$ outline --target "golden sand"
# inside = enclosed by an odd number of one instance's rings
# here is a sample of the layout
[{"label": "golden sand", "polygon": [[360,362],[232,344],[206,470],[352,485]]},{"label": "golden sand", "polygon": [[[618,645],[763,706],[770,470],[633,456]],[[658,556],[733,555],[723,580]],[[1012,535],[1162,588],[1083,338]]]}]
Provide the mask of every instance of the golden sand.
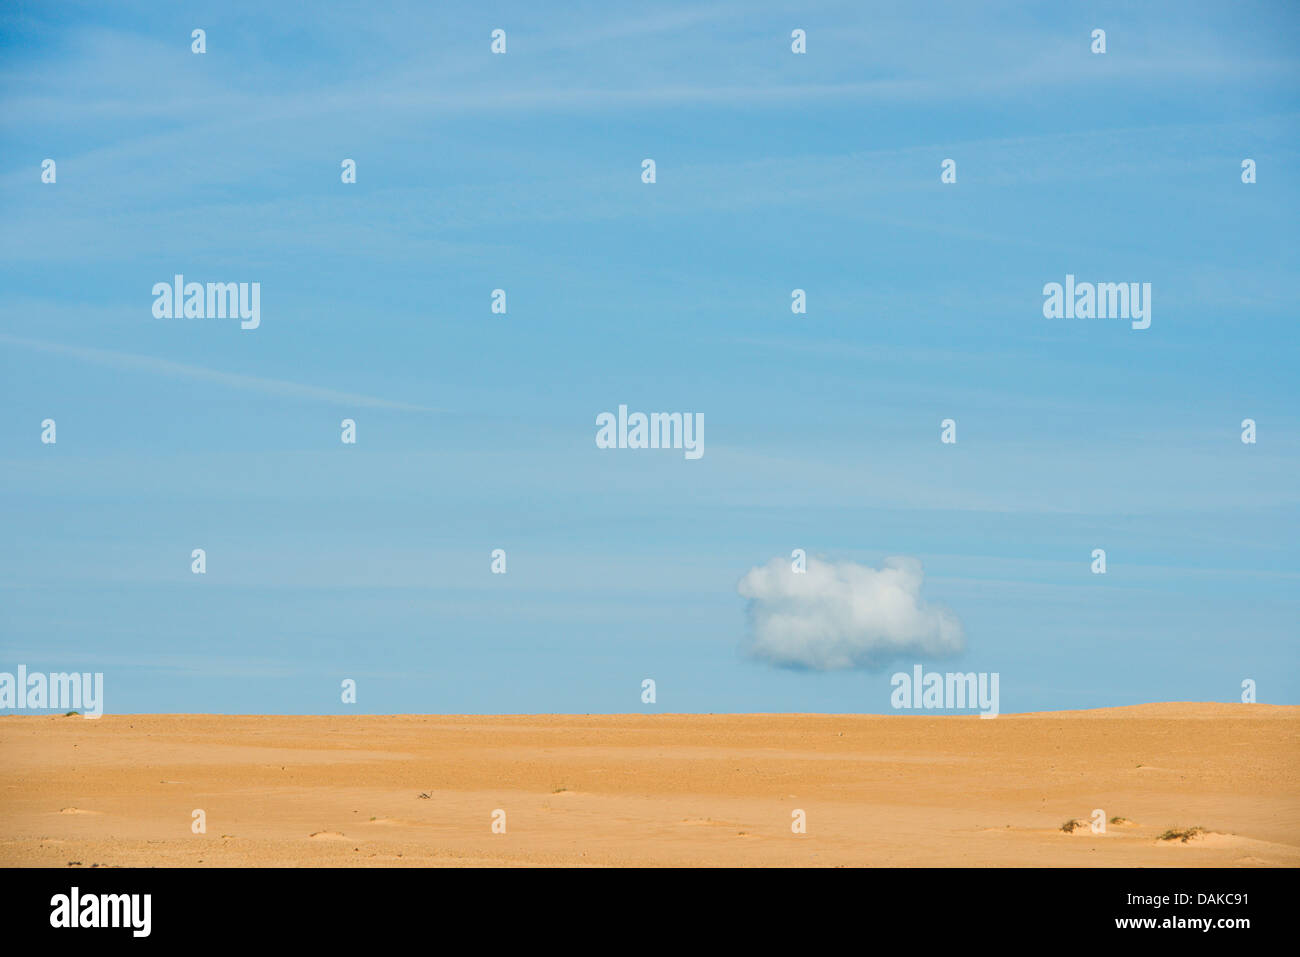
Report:
[{"label": "golden sand", "polygon": [[[518,865],[929,866],[1295,866],[1300,864],[1300,707],[1181,703],[995,718],[831,715],[374,716],[322,717],[176,715],[0,718],[0,864],[8,866]],[[1189,840],[1160,840],[1165,831],[1201,827]],[[192,833],[195,809],[205,812],[206,833]],[[796,810],[805,813],[806,834],[792,833]],[[1092,833],[1096,809],[1107,821],[1105,833]],[[503,810],[505,833],[493,833],[493,815]]]}]

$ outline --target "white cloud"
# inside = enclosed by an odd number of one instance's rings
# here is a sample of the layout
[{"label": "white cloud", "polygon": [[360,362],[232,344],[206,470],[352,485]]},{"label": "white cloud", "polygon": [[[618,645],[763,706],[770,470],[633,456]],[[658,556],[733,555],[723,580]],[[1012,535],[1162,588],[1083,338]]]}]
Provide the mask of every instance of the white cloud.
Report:
[{"label": "white cloud", "polygon": [[893,659],[908,657],[938,658],[960,653],[966,645],[960,620],[948,609],[923,602],[919,596],[924,573],[918,559],[902,557],[886,559],[880,570],[850,562],[828,562],[808,558],[806,572],[795,573],[789,559],[777,558],[752,569],[739,581],[738,592],[747,599],[751,630],[747,651],[754,657],[782,667],[831,670],[884,668]]}]

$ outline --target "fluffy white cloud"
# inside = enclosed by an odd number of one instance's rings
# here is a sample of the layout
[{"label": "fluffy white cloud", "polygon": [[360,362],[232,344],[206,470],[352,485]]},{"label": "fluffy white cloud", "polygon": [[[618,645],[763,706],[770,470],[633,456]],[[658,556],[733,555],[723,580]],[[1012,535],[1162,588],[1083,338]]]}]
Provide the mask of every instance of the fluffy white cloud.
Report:
[{"label": "fluffy white cloud", "polygon": [[739,581],[738,592],[747,599],[751,630],[747,651],[753,656],[778,666],[828,671],[859,668],[883,668],[893,659],[908,657],[938,658],[956,654],[965,648],[964,632],[956,616],[945,608],[924,603],[919,596],[924,573],[917,558],[888,558],[879,570],[851,562],[827,562],[808,558],[806,572],[794,573],[790,560],[776,557],[765,565],[753,568]]}]

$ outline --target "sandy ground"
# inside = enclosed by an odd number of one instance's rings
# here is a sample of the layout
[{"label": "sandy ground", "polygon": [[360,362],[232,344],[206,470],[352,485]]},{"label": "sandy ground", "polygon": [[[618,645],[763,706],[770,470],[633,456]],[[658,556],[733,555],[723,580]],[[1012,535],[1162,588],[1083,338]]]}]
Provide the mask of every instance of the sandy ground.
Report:
[{"label": "sandy ground", "polygon": [[[1300,864],[1300,707],[1217,704],[1154,704],[1120,709],[980,718],[955,717],[786,715],[249,717],[209,716],[1,717],[0,723],[0,864],[45,866],[478,865],[1295,866]],[[1087,823],[1096,808],[1119,821],[1094,835]],[[1205,828],[1190,841],[1158,839],[1168,828]],[[194,809],[206,814],[206,834],[191,833]],[[795,809],[806,813],[807,833],[791,833]],[[505,811],[505,834],[492,833],[492,815]],[[1061,825],[1072,818],[1085,822],[1068,834]]]}]

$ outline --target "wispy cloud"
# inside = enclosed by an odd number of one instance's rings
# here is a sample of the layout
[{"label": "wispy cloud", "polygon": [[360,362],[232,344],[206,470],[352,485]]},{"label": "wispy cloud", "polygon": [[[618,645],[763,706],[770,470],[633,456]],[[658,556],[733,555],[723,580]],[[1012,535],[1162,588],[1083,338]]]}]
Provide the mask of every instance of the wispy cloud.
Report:
[{"label": "wispy cloud", "polygon": [[324,388],[278,379],[221,371],[148,356],[86,347],[73,346],[0,334],[0,342],[52,354],[61,355],[117,369],[212,383],[226,387],[297,399],[360,407],[431,413],[443,411],[435,408]]}]

